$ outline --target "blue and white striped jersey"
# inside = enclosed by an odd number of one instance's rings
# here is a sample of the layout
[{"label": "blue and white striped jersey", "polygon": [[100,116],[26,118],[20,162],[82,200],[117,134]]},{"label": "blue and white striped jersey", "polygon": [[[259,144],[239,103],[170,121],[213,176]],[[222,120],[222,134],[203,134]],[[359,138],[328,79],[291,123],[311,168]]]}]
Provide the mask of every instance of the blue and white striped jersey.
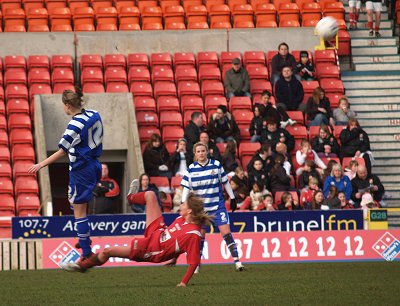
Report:
[{"label": "blue and white striped jersey", "polygon": [[70,165],[70,170],[81,168],[86,163],[98,158],[101,155],[102,151],[103,127],[101,118],[98,112],[93,110],[88,110],[82,109],[81,113],[74,116],[70,121],[58,145],[62,149],[69,155]]},{"label": "blue and white striped jersey", "polygon": [[228,178],[220,162],[216,160],[209,159],[208,163],[204,167],[197,162],[195,162],[190,165],[185,173],[180,185],[193,191],[197,195],[204,199],[204,210],[207,211],[216,211],[214,210],[225,208],[225,201],[224,199],[222,185],[228,182]]}]

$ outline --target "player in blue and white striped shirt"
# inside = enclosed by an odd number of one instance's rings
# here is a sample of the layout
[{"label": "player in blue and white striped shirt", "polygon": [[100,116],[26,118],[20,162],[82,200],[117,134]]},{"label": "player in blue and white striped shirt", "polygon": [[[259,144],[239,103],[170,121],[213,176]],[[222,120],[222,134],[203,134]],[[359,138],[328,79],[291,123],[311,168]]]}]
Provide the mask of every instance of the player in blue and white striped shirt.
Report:
[{"label": "player in blue and white striped shirt", "polygon": [[[235,263],[236,270],[243,272],[244,268],[239,259],[237,247],[230,230],[230,225],[229,216],[225,207],[225,203],[222,186],[223,185],[231,200],[231,208],[232,212],[237,209],[236,200],[232,189],[229,183],[228,178],[220,162],[219,161],[207,158],[208,148],[205,144],[199,142],[194,145],[193,149],[195,162],[191,164],[185,173],[181,182],[181,186],[183,186],[182,198],[182,202],[186,201],[190,191],[192,190],[194,194],[203,198],[204,202],[205,211],[214,217],[213,222],[218,228],[230,251]],[[205,236],[205,230],[202,229],[203,238],[201,248],[203,247]]]},{"label": "player in blue and white striped shirt", "polygon": [[82,261],[93,255],[90,245],[90,233],[89,222],[87,216],[87,205],[93,196],[92,192],[99,181],[101,176],[101,165],[98,159],[102,152],[103,127],[101,118],[98,112],[93,110],[84,110],[82,103],[82,94],[74,92],[70,90],[63,91],[62,99],[65,113],[72,116],[63,136],[58,145],[60,149],[41,162],[31,167],[28,171],[34,173],[59,159],[68,153],[70,163],[69,168],[70,173],[69,178],[68,198],[73,207],[76,227],[80,246],[82,249]]}]

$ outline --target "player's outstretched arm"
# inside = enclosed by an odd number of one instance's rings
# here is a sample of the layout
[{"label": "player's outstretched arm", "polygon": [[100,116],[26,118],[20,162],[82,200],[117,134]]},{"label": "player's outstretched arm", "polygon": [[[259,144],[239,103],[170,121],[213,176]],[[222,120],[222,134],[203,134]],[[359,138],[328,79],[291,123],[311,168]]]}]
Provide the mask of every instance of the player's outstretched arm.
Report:
[{"label": "player's outstretched arm", "polygon": [[198,264],[190,264],[188,267],[187,271],[184,276],[182,280],[177,286],[180,287],[185,287],[186,285],[189,281],[193,275],[196,268]]},{"label": "player's outstretched arm", "polygon": [[34,165],[28,169],[28,173],[35,173],[39,171],[42,168],[49,165],[49,164],[53,163],[65,155],[66,155],[65,151],[62,149],[60,149],[54,153],[50,156],[41,162],[37,164]]}]

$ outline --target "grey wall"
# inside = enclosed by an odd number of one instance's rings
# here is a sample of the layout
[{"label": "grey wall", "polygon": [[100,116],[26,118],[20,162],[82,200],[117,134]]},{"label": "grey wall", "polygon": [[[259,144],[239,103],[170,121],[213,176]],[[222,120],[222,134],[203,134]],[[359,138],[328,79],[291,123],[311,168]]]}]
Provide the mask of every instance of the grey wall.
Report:
[{"label": "grey wall", "polygon": [[145,53],[166,52],[171,52],[228,51],[246,51],[261,50],[265,51],[276,50],[279,43],[284,41],[288,43],[292,50],[299,50],[304,49],[313,50],[315,46],[319,44],[319,40],[313,33],[313,28],[277,28],[275,29],[242,29],[220,30],[167,31],[97,32],[55,33],[2,33],[0,37],[1,41],[0,56],[11,55],[42,55],[69,54],[75,57],[75,50],[78,57],[84,54],[112,54],[118,53],[125,54],[139,52]]}]

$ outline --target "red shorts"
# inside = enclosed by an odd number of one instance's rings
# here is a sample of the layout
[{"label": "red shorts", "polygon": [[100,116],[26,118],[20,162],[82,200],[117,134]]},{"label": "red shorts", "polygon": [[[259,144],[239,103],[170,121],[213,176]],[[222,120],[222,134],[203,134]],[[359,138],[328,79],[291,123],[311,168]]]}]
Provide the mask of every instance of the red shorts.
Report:
[{"label": "red shorts", "polygon": [[159,237],[163,230],[167,228],[164,221],[162,216],[152,222],[146,229],[144,234],[144,238],[134,238],[131,243],[131,249],[129,257],[130,260],[139,261],[137,262],[147,261],[144,255],[146,254],[148,250],[154,250],[158,249],[159,243]]}]

